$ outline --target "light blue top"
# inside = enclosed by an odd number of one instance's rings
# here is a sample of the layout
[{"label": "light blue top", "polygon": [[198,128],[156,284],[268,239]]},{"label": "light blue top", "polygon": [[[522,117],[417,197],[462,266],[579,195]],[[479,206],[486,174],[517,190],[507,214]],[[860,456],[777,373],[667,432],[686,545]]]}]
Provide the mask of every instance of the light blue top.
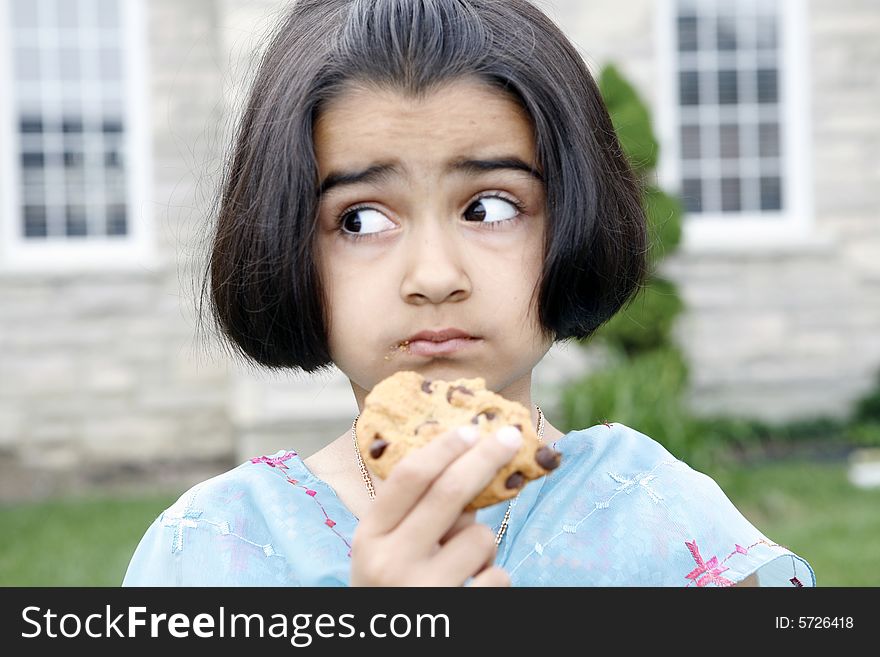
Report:
[{"label": "light blue top", "polygon": [[[550,474],[526,485],[514,502],[507,531],[495,561],[507,570],[514,586],[729,586],[756,572],[761,586],[815,586],[815,574],[807,561],[763,535],[737,510],[713,479],[689,467],[648,436],[617,422],[569,432],[552,445],[562,454],[561,466]],[[358,521],[327,483],[313,475],[295,451],[283,451],[252,459],[227,472],[195,485],[153,522],[135,550],[122,586],[346,586],[349,581],[351,540]],[[507,502],[478,510],[476,519],[498,531]]]}]

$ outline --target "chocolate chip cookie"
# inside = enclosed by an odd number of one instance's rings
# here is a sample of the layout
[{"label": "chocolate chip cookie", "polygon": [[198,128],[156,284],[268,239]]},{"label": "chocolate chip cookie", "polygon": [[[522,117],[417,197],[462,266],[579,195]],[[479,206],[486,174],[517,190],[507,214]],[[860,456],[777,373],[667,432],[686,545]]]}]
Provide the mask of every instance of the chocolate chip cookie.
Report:
[{"label": "chocolate chip cookie", "polygon": [[473,511],[514,497],[526,483],[547,474],[559,465],[561,455],[550,447],[540,443],[528,409],[485,388],[484,378],[459,379],[452,381],[428,379],[414,371],[400,371],[378,383],[366,397],[364,407],[356,424],[358,447],[367,466],[380,478],[386,478],[396,463],[411,450],[420,447],[435,437],[463,425],[474,425],[484,434],[491,434],[506,425],[517,426],[523,435],[523,443],[514,458],[499,470],[493,480],[464,509]]}]

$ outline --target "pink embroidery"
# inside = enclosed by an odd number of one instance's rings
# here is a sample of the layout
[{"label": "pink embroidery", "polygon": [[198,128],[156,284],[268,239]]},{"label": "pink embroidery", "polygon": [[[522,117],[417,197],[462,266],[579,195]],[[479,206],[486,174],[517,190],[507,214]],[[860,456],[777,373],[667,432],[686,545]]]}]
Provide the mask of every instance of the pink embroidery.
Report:
[{"label": "pink embroidery", "polygon": [[[348,556],[351,557],[351,546],[346,538],[335,527],[337,523],[330,519],[324,507],[316,496],[317,491],[304,486],[296,479],[287,475],[286,478],[287,482],[304,490],[313,499],[314,503],[318,506],[325,518],[324,524],[329,527],[348,548]],[[278,458],[261,457],[250,460],[255,463],[262,462],[274,467],[278,467],[284,470],[288,469],[284,462],[295,456],[299,455],[295,452],[290,451]]]},{"label": "pink embroidery", "polygon": [[264,463],[272,467],[278,467],[283,470],[287,470],[288,469],[284,462],[297,455],[296,452],[288,452],[280,457],[275,458],[264,456],[257,457],[250,459],[251,463]]},{"label": "pink embroidery", "polygon": [[794,577],[793,577],[789,580],[794,586],[799,587],[803,587],[803,585],[800,581],[795,575]]},{"label": "pink embroidery", "polygon": [[738,544],[735,544],[735,551],[741,554],[746,555],[747,555],[748,551],[746,548],[744,548]]},{"label": "pink embroidery", "polygon": [[685,577],[695,581],[700,588],[714,582],[718,586],[732,586],[734,582],[720,575],[729,568],[719,565],[717,557],[715,555],[706,563],[700,554],[695,539],[691,542],[685,542],[696,563],[697,567],[688,574]]}]

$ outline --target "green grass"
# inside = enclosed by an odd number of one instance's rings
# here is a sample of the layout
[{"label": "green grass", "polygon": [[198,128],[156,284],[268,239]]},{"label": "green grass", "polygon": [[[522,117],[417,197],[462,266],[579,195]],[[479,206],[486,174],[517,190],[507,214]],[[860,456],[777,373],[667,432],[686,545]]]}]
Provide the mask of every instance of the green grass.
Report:
[{"label": "green grass", "polygon": [[0,586],[119,586],[134,550],[149,524],[166,508],[176,500],[180,493],[128,499],[87,498],[53,501],[0,507],[0,525],[3,535],[0,545]]},{"label": "green grass", "polygon": [[713,474],[714,478],[741,512],[761,531],[771,539],[784,545],[810,562],[815,572],[818,586],[866,587],[880,585],[880,488],[861,489],[848,482],[845,463],[814,462],[802,460],[789,460],[732,468]]},{"label": "green grass", "polygon": [[[725,468],[710,474],[749,520],[768,537],[806,558],[815,569],[818,586],[880,586],[880,488],[865,490],[854,487],[847,481],[845,464],[794,460]],[[0,507],[2,534],[0,553],[0,586],[119,586],[130,558],[147,525],[177,498],[178,493],[131,499],[87,498]]]}]

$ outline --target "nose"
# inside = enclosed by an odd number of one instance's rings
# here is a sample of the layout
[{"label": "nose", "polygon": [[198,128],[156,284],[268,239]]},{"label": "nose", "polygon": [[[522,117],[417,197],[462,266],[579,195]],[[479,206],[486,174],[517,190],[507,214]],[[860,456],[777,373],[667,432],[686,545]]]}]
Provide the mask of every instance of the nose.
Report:
[{"label": "nose", "polygon": [[404,274],[401,283],[401,297],[409,303],[428,303],[439,304],[445,301],[460,301],[471,295],[471,284],[466,261],[467,253],[453,222],[431,217],[415,222],[413,229],[406,237],[407,243],[404,248],[406,260]]}]

